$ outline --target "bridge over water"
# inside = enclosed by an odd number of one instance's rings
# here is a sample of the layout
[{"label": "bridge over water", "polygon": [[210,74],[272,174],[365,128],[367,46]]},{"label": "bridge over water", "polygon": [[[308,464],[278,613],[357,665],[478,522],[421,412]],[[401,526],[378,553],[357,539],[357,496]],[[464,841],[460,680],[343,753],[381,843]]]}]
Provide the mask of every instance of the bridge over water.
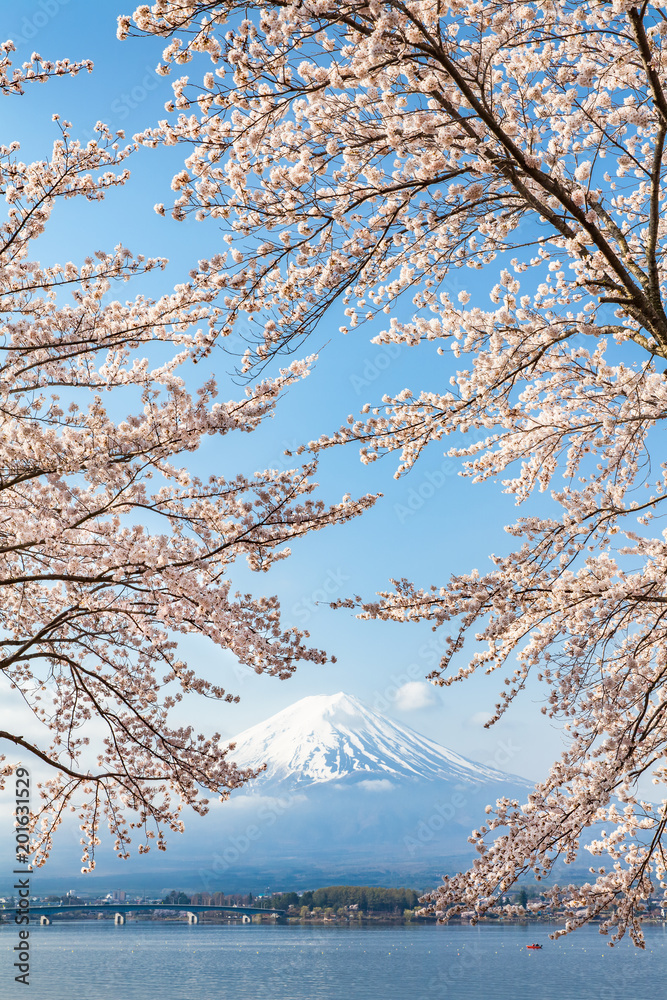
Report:
[{"label": "bridge over water", "polygon": [[35,903],[30,905],[30,917],[40,917],[40,923],[49,924],[53,915],[65,913],[106,913],[113,914],[115,924],[124,924],[126,915],[132,912],[186,912],[188,916],[188,923],[194,924],[198,923],[198,914],[209,912],[220,912],[240,917],[243,922],[250,922],[251,916],[257,914],[269,915],[277,919],[285,916],[285,910],[247,906],[225,906],[213,904],[155,903],[114,903],[96,904],[43,904]]}]

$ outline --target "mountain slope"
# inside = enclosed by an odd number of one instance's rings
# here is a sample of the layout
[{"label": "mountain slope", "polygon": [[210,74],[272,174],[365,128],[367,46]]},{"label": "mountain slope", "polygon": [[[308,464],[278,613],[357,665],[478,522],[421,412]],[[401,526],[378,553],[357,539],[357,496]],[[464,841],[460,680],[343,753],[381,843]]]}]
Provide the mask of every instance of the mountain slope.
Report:
[{"label": "mountain slope", "polygon": [[378,878],[381,868],[389,879],[429,880],[471,858],[470,831],[485,820],[485,806],[502,796],[525,800],[532,786],[527,780],[467,759],[408,728],[375,713],[351,696],[340,693],[332,696],[309,696],[236,736],[230,758],[243,767],[268,768],[216,811],[217,848],[213,865],[202,864],[201,874],[208,886],[233,878],[250,878],[254,870],[273,870],[272,883],[292,877],[318,882],[337,879]]},{"label": "mountain slope", "polygon": [[311,696],[304,698],[266,720],[240,733],[234,740],[235,747],[229,756],[242,767],[259,767],[266,762],[268,770],[257,780],[263,788],[277,783],[304,786],[347,779],[359,780],[378,779],[411,779],[417,781],[449,780],[468,785],[521,780],[495,769],[469,760],[408,728],[374,713],[354,697],[341,692],[332,696]]}]

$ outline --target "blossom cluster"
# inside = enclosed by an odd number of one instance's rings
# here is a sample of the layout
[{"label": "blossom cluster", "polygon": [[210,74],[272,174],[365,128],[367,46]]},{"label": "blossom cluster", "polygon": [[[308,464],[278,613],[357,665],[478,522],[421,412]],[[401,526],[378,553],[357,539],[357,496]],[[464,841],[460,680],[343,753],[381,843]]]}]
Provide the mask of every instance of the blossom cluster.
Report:
[{"label": "blossom cluster", "polygon": [[[291,469],[266,469],[249,476],[213,474],[205,480],[193,474],[188,458],[206,437],[251,432],[272,415],[282,394],[309,373],[310,360],[297,361],[248,385],[238,398],[222,400],[208,357],[216,340],[224,338],[218,287],[204,270],[160,297],[113,298],[112,291],[166,263],[134,254],[122,245],[75,262],[40,264],[31,255],[57,204],[77,197],[95,201],[128,181],[127,161],[137,146],[98,122],[95,139],[83,143],[74,138],[72,126],[55,115],[56,140],[48,158],[24,163],[16,141],[0,147],[0,191],[6,203],[0,233],[0,669],[15,716],[0,732],[14,755],[28,753],[48,769],[33,816],[32,861],[43,864],[65,811],[75,809],[81,826],[84,870],[91,870],[102,827],[107,824],[120,857],[127,857],[134,840],[140,853],[165,846],[165,833],[181,829],[184,806],[206,813],[209,794],[223,799],[257,772],[237,767],[225,739],[179,722],[178,705],[188,693],[227,703],[238,698],[184,661],[177,645],[182,634],[200,635],[251,670],[286,679],[300,661],[325,662],[326,654],[308,644],[308,632],[283,623],[277,598],[236,592],[232,585],[233,565],[243,558],[258,573],[289,554],[289,542],[303,533],[353,518],[373,502],[372,496],[328,505],[315,497],[315,460]],[[6,43],[1,94],[14,99],[25,82],[76,70],[68,63],[50,65],[37,57],[12,75]]]}]

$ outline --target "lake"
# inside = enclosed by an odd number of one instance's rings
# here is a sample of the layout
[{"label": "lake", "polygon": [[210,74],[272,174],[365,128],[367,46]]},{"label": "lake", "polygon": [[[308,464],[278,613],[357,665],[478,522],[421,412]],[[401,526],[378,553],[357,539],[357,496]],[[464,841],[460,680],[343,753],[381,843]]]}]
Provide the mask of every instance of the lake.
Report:
[{"label": "lake", "polygon": [[[291,1000],[405,1000],[416,997],[456,1000],[616,1000],[657,1000],[667,978],[667,930],[661,925],[646,927],[647,950],[637,951],[627,939],[612,949],[594,927],[553,942],[548,939],[548,925],[415,926],[198,925],[133,922],[117,927],[106,921],[69,921],[30,928],[31,968],[29,989],[14,982],[12,949],[18,939],[15,925],[0,926],[0,998],[28,997],[32,1000],[191,1000]],[[525,945],[534,940],[545,944],[541,951],[527,951]]]}]

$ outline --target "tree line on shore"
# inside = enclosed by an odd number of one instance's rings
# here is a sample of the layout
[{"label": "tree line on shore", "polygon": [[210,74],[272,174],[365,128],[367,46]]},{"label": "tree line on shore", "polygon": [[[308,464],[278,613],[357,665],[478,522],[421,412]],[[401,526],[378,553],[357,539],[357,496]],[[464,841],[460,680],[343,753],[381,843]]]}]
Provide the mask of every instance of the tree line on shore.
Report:
[{"label": "tree line on shore", "polygon": [[369,886],[350,886],[340,885],[309,890],[299,894],[295,892],[283,892],[257,898],[250,893],[226,895],[222,892],[210,893],[195,893],[190,896],[175,889],[164,897],[164,903],[255,906],[284,910],[295,909],[303,910],[353,908],[360,912],[377,913],[401,913],[405,910],[417,908],[420,894],[416,890],[405,888],[389,888]]}]

